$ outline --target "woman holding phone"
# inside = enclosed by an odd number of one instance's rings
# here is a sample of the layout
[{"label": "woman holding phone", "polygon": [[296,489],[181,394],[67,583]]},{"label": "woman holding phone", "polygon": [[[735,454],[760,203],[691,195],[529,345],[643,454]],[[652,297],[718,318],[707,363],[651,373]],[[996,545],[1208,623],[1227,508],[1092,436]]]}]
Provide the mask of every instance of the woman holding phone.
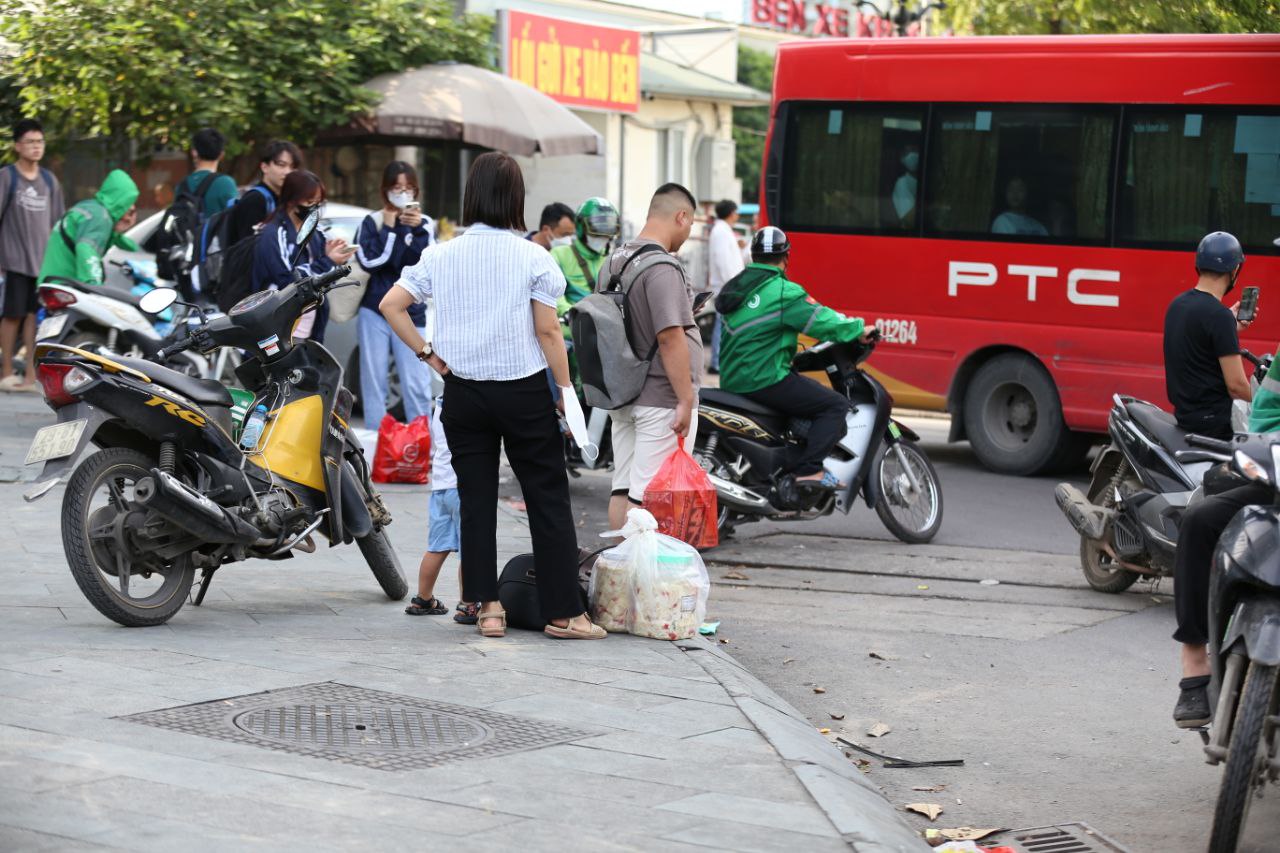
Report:
[{"label": "woman holding phone", "polygon": [[[295,271],[302,276],[318,275],[333,269],[335,265],[349,262],[356,249],[341,239],[329,239],[317,228],[299,256],[296,269],[290,264],[296,248],[298,232],[305,219],[324,204],[326,193],[323,183],[314,173],[304,170],[295,170],[287,175],[281,186],[279,205],[263,227],[254,249],[253,291],[284,288],[295,280]],[[327,306],[322,304],[318,309],[304,313],[294,329],[294,338],[310,338],[321,343],[328,316]]]},{"label": "woman holding phone", "polygon": [[[434,222],[422,213],[419,201],[420,190],[415,168],[403,161],[392,161],[385,167],[381,184],[382,210],[365,218],[357,234],[357,260],[371,274],[358,312],[357,325],[360,354],[360,386],[365,427],[370,430],[377,430],[386,412],[389,388],[390,360],[394,357],[407,421],[431,413],[431,372],[394,333],[377,308],[381,301],[405,269],[417,263],[423,251],[434,242]],[[425,337],[425,304],[412,306],[409,312],[414,324]]]}]

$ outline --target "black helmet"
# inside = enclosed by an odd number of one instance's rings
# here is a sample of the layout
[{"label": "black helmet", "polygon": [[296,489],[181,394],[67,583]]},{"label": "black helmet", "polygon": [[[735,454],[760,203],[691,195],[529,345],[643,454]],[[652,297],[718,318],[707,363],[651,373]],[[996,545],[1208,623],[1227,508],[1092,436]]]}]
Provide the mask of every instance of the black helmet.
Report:
[{"label": "black helmet", "polygon": [[752,238],[750,249],[752,256],[761,255],[769,256],[789,253],[790,245],[787,236],[781,229],[774,226],[767,226],[756,231]]},{"label": "black helmet", "polygon": [[1199,271],[1207,271],[1219,273],[1231,273],[1244,262],[1244,255],[1240,244],[1236,237],[1226,232],[1218,231],[1206,235],[1201,241],[1197,249],[1195,267]]}]

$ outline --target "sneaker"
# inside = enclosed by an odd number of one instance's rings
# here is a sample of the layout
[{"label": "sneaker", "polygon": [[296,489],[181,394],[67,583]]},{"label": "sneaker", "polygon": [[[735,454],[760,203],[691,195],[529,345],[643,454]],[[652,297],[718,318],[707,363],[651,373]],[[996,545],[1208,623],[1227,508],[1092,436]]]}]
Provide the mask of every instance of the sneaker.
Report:
[{"label": "sneaker", "polygon": [[1173,713],[1175,724],[1181,728],[1198,728],[1206,725],[1212,720],[1208,692],[1210,676],[1199,676],[1200,677],[1184,678],[1179,682],[1180,695]]}]

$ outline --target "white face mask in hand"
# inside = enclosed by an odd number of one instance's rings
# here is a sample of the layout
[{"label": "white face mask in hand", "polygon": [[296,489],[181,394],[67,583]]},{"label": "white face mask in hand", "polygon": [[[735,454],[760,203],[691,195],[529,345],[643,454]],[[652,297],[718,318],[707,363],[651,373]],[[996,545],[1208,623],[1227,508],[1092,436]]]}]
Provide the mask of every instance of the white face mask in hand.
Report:
[{"label": "white face mask in hand", "polygon": [[399,209],[404,209],[408,204],[414,200],[413,193],[406,191],[398,191],[392,190],[387,193],[387,198],[391,205]]}]

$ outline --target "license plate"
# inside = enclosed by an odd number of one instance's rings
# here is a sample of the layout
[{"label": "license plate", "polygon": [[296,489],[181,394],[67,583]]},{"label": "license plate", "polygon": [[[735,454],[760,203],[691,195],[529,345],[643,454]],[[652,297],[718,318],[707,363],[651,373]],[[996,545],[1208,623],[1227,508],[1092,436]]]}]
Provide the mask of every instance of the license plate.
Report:
[{"label": "license plate", "polygon": [[87,418],[44,427],[37,432],[26,457],[25,464],[28,465],[69,456],[74,452],[87,425]]},{"label": "license plate", "polygon": [[37,340],[42,340],[58,336],[66,325],[67,319],[67,314],[59,314],[47,317],[39,324],[37,331]]}]

